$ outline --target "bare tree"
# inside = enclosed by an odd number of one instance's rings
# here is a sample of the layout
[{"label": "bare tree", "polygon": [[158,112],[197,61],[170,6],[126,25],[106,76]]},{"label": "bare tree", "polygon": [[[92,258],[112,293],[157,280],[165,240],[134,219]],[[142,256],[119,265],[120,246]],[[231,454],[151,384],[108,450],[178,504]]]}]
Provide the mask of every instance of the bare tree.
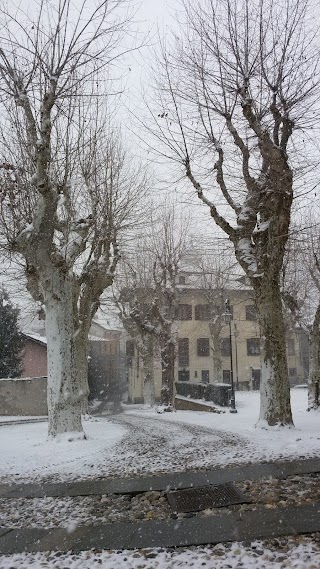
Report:
[{"label": "bare tree", "polygon": [[319,51],[314,49],[317,31],[312,26],[307,0],[283,0],[279,3],[272,0],[204,0],[200,3],[184,0],[184,21],[172,54],[163,47],[161,57],[162,77],[157,69],[158,87],[158,110],[150,108],[157,126],[152,132],[160,144],[159,151],[163,157],[180,164],[200,201],[207,207],[213,220],[227,235],[234,247],[236,258],[250,280],[255,296],[264,343],[264,359],[262,367],[260,425],[291,425],[292,420],[280,286],[280,276],[290,220],[293,195],[294,170],[292,160],[299,158],[293,151],[299,146],[301,132],[313,121],[319,90]]},{"label": "bare tree", "polygon": [[[132,273],[132,279],[128,292],[122,297],[128,301],[127,321],[133,328],[133,338],[144,338],[144,342],[150,342],[153,350],[159,349],[161,362],[162,373],[161,404],[165,406],[174,406],[174,389],[177,329],[176,322],[178,315],[179,296],[177,284],[177,279],[182,259],[186,252],[189,221],[186,217],[179,218],[176,209],[173,205],[167,204],[162,208],[158,207],[159,219],[151,221],[152,227],[151,237],[145,241],[139,252],[147,269],[148,278],[142,282],[140,278],[139,263]],[[143,349],[148,354],[148,349],[146,345]]]},{"label": "bare tree", "polygon": [[112,283],[119,256],[119,241],[124,230],[137,219],[139,201],[145,189],[145,177],[124,150],[118,128],[112,128],[106,90],[111,81],[110,64],[121,53],[121,39],[128,25],[127,14],[120,20],[114,10],[123,3],[104,0],[91,10],[85,1],[78,11],[69,0],[59,1],[55,6],[42,0],[35,18],[25,16],[19,8],[10,13],[1,12],[0,84],[1,104],[1,232],[9,250],[23,257],[29,292],[45,307],[48,348],[48,389],[49,435],[54,437],[60,433],[75,432],[82,436],[81,414],[86,408],[88,391],[87,376],[87,337],[92,318],[98,308],[100,295]]},{"label": "bare tree", "polygon": [[300,326],[309,339],[309,365],[308,388],[308,410],[320,409],[320,257],[319,234],[317,216],[310,215],[302,226],[297,226],[292,229],[283,268],[283,299],[289,315],[290,327]]},{"label": "bare tree", "polygon": [[315,217],[309,216],[309,222],[301,227],[297,227],[292,230],[283,268],[283,298],[292,327],[299,325],[308,337],[309,343],[309,366],[308,389],[308,410],[320,409],[320,254],[318,225]]},{"label": "bare tree", "polygon": [[156,347],[156,340],[153,328],[150,331],[150,326],[155,325],[150,314],[150,305],[147,301],[153,286],[151,268],[149,262],[144,258],[140,257],[143,247],[138,247],[140,253],[133,264],[124,261],[124,265],[122,275],[116,281],[119,287],[118,291],[114,293],[114,300],[119,312],[119,316],[124,328],[133,342],[138,353],[137,357],[141,356],[143,373],[143,393],[144,403],[148,404],[152,406],[155,402],[154,365],[157,354]]},{"label": "bare tree", "polygon": [[313,264],[310,265],[309,269],[313,283],[317,290],[317,303],[312,324],[309,334],[309,367],[308,390],[308,410],[320,410],[320,259],[319,240],[317,240],[317,247],[313,247]]},{"label": "bare tree", "polygon": [[208,321],[208,327],[212,342],[212,353],[214,381],[221,382],[222,377],[221,340],[221,332],[224,325],[223,319],[223,315],[225,311],[225,302],[230,293],[231,281],[230,271],[234,270],[235,262],[228,259],[212,259],[200,254],[200,259],[198,259],[200,272],[199,277],[199,284],[207,303],[205,315],[202,316]]},{"label": "bare tree", "polygon": [[309,351],[310,349],[309,366],[308,391],[308,410],[320,410],[320,302],[317,307],[309,337]]}]

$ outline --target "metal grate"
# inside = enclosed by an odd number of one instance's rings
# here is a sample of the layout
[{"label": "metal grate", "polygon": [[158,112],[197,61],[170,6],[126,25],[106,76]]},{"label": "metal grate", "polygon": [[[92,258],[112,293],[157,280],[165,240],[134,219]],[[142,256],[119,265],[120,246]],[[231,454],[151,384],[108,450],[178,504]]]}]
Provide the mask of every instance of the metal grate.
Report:
[{"label": "metal grate", "polygon": [[168,500],[173,512],[177,513],[198,511],[210,508],[217,508],[237,504],[248,502],[248,499],[241,495],[231,483],[227,483],[215,486],[207,486],[196,488],[192,488],[168,492],[167,495]]}]

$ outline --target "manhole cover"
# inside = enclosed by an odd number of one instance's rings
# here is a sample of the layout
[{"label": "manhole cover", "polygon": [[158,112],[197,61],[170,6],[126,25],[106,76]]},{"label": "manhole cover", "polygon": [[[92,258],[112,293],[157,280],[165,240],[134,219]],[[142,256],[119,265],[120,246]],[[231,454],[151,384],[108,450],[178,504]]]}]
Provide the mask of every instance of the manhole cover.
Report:
[{"label": "manhole cover", "polygon": [[196,488],[186,489],[168,492],[167,497],[172,510],[177,513],[198,511],[210,508],[217,508],[237,504],[248,502],[248,499],[241,495],[232,484],[228,483],[215,486],[207,486]]}]

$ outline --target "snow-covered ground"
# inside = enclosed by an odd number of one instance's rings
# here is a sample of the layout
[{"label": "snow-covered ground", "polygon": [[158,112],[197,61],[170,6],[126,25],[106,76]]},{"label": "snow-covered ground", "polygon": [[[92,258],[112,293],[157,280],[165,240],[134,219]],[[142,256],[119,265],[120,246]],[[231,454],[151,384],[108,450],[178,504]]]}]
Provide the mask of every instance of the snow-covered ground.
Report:
[{"label": "snow-covered ground", "polygon": [[307,411],[307,391],[293,389],[291,393],[295,428],[274,428],[267,430],[255,427],[259,412],[259,394],[254,392],[237,393],[238,414],[231,414],[227,411],[221,414],[187,411],[158,414],[152,409],[126,406],[123,414],[83,422],[88,437],[86,441],[47,442],[47,423],[12,425],[1,425],[0,430],[0,481],[5,482],[25,482],[42,478],[60,480],[100,477],[130,476],[175,471],[210,468],[232,464],[290,458],[320,456],[320,413]]},{"label": "snow-covered ground", "polygon": [[53,553],[21,554],[6,556],[0,556],[0,569],[23,569],[27,568],[38,569],[97,569],[182,569],[191,567],[195,569],[320,569],[320,550],[317,544],[311,539],[304,537],[278,541],[279,545],[275,546],[271,543],[258,541],[246,546],[242,543],[220,544],[214,547],[196,547],[179,550],[167,550],[113,551],[88,551],[77,554],[72,552],[66,553]]},{"label": "snow-covered ground", "polygon": [[[65,480],[106,476],[118,476],[213,467],[249,462],[320,455],[320,413],[306,412],[307,396],[306,390],[291,390],[295,429],[266,429],[254,428],[259,412],[259,395],[255,393],[237,393],[238,414],[181,411],[159,415],[152,410],[137,406],[126,406],[123,414],[85,421],[84,426],[88,439],[84,441],[47,442],[47,422],[0,426],[0,478],[3,482],[40,480],[49,478]],[[174,569],[185,567],[217,569],[318,569],[320,565],[319,534],[310,536],[298,536],[261,542],[220,544],[215,546],[162,550],[60,552],[0,556],[0,569],[86,569],[98,567],[105,569]],[[86,514],[86,500],[90,511],[94,497],[84,498],[58,498],[35,499],[35,508],[40,512],[43,526],[57,525],[52,518],[78,514]],[[32,500],[9,499],[5,525],[19,517],[25,519],[25,527],[30,525]]]},{"label": "snow-covered ground", "polygon": [[93,421],[85,421],[84,424],[87,440],[78,440],[70,442],[66,440],[57,442],[47,440],[47,422],[22,424],[18,425],[1,425],[0,430],[0,478],[4,482],[29,481],[43,477],[50,477],[58,474],[61,479],[76,478],[80,472],[82,477],[90,476],[99,474],[99,465],[100,457],[121,441],[126,432],[125,428],[119,425],[115,425],[103,419],[97,419]]},{"label": "snow-covered ground", "polygon": [[[247,443],[245,454],[240,457],[240,462],[250,462],[301,457],[320,456],[320,412],[307,412],[307,389],[291,389],[291,398],[293,417],[295,428],[274,427],[267,429],[256,427],[259,415],[259,392],[236,392],[237,415],[228,412],[220,414],[190,411],[179,411],[172,413],[154,414],[153,410],[143,408],[139,410],[137,408],[130,410],[127,405],[126,414],[143,417],[151,417],[160,421],[171,422],[182,422],[189,425],[195,425],[236,435]],[[230,463],[232,459],[229,453],[221,453],[219,459],[221,465]]]}]

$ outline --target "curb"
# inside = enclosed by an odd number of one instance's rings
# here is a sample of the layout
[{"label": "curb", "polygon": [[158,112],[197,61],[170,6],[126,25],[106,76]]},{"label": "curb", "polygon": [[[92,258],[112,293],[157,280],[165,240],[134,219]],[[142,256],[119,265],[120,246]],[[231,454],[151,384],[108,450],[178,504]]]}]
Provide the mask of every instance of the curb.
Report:
[{"label": "curb", "polygon": [[286,535],[311,533],[320,531],[320,505],[314,506],[307,505],[275,509],[260,509],[248,512],[221,513],[220,515],[178,520],[164,520],[124,523],[117,523],[100,526],[81,526],[71,532],[64,528],[48,529],[26,529],[12,530],[4,528],[5,534],[0,537],[0,554],[8,554],[28,552],[59,551],[82,551],[92,549],[134,549],[138,548],[171,547],[212,544],[224,542],[264,539]]},{"label": "curb", "polygon": [[246,480],[257,480],[265,478],[286,478],[293,475],[310,474],[320,472],[320,458],[278,462],[254,464],[204,471],[164,474],[157,476],[140,477],[134,479],[126,478],[86,480],[72,482],[17,484],[0,484],[0,498],[20,498],[80,496],[88,496],[98,494],[112,494],[139,493],[153,490],[162,491],[213,485]]}]

